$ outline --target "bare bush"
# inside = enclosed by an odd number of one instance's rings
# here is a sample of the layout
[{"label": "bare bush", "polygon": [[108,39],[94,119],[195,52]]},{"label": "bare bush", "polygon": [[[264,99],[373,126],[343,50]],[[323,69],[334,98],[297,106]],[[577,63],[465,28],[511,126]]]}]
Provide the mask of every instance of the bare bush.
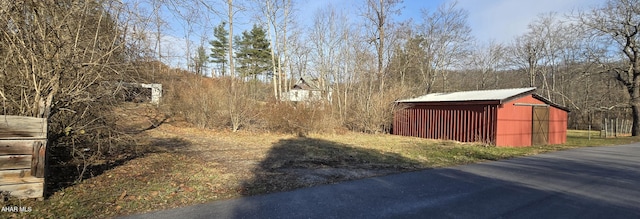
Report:
[{"label": "bare bush", "polygon": [[368,101],[362,99],[362,97],[355,96],[351,99],[357,100],[350,107],[347,118],[344,125],[349,129],[355,131],[371,133],[389,133],[393,119],[393,114],[397,107],[394,101],[410,96],[409,88],[399,86],[395,86],[385,91],[386,95],[372,95]]},{"label": "bare bush", "polygon": [[225,91],[216,86],[222,83],[206,78],[199,78],[199,76],[184,77],[180,80],[173,83],[169,83],[166,87],[166,94],[163,102],[173,116],[178,116],[183,118],[188,122],[200,128],[222,128],[230,125],[230,120],[222,114],[221,106],[225,95]]},{"label": "bare bush", "polygon": [[135,76],[129,75],[131,56],[127,53],[133,53],[126,44],[128,29],[124,27],[127,19],[124,5],[117,1],[34,1],[18,0],[3,3],[0,7],[0,57],[1,78],[0,95],[3,100],[3,114],[7,114],[47,118],[49,125],[49,151],[54,158],[83,164],[82,172],[90,164],[109,155],[115,155],[131,146],[133,141],[115,128],[115,118],[112,110],[119,102],[113,98],[114,90],[119,89],[110,82],[136,80]]},{"label": "bare bush", "polygon": [[263,118],[265,121],[265,128],[270,131],[285,133],[297,134],[299,136],[306,136],[311,133],[323,133],[331,131],[337,128],[336,122],[331,116],[330,111],[324,103],[316,102],[301,102],[297,103],[293,102],[276,102],[268,105],[263,108],[263,112],[270,112],[264,114]]},{"label": "bare bush", "polygon": [[256,123],[257,119],[260,114],[259,110],[260,102],[252,99],[250,90],[254,89],[254,86],[236,80],[232,87],[232,78],[208,78],[184,73],[179,81],[167,82],[167,89],[164,104],[170,114],[184,118],[188,122],[200,128],[217,129],[230,128],[233,132],[243,128],[249,128],[252,123]]}]

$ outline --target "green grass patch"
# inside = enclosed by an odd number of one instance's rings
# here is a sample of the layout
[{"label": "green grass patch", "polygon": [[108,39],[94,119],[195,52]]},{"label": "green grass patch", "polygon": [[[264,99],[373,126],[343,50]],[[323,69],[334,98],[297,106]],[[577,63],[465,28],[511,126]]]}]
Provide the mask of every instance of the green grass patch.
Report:
[{"label": "green grass patch", "polygon": [[325,136],[321,138],[350,145],[357,147],[362,147],[375,150],[381,153],[393,153],[408,159],[412,162],[416,162],[420,164],[421,168],[427,168],[451,166],[488,161],[498,160],[531,155],[580,147],[604,146],[628,144],[640,141],[638,137],[599,138],[599,131],[593,131],[569,130],[567,136],[567,143],[560,145],[547,145],[527,147],[498,147],[479,144],[455,142],[389,135],[377,135],[355,134],[351,137],[333,136]]},{"label": "green grass patch", "polygon": [[567,141],[563,146],[572,147],[597,146],[601,146],[620,145],[634,143],[640,141],[640,137],[620,137],[600,138],[600,131],[595,131],[573,130],[568,130]]}]

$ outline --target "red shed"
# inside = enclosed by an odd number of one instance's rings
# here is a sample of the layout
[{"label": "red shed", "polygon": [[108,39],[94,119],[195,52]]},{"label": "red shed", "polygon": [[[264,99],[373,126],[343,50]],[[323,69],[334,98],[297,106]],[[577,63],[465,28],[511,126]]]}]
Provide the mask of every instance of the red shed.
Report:
[{"label": "red shed", "polygon": [[445,93],[434,93],[411,99],[395,101],[403,107],[394,113],[393,134],[399,135],[438,139],[454,140],[464,142],[483,142],[499,146],[525,146],[551,144],[561,144],[566,142],[567,124],[569,110],[534,93],[536,88],[526,88],[472,91]]}]

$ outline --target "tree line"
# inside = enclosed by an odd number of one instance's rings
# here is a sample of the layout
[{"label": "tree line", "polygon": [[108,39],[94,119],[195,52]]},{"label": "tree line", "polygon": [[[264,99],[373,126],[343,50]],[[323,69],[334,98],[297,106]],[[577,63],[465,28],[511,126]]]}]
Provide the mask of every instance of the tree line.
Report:
[{"label": "tree line", "polygon": [[[569,121],[571,128],[585,129],[590,125],[597,129],[603,117],[621,117],[634,119],[634,134],[640,134],[638,63],[638,5],[629,0],[611,0],[592,8],[587,8],[567,14],[552,12],[541,14],[529,23],[527,31],[508,42],[480,42],[473,37],[468,21],[468,12],[453,2],[447,2],[434,9],[423,9],[419,19],[402,21],[395,18],[401,13],[402,0],[364,0],[357,3],[357,16],[348,16],[346,12],[329,5],[314,12],[311,26],[304,26],[296,22],[296,14],[284,12],[295,10],[297,1],[255,1],[227,1],[227,5],[253,15],[261,27],[268,27],[267,34],[272,62],[261,62],[266,67],[262,70],[272,81],[275,99],[303,74],[313,76],[321,86],[333,92],[332,110],[342,125],[358,131],[385,132],[393,109],[389,104],[395,100],[435,92],[522,87],[538,87],[539,94],[572,110]],[[232,59],[240,60],[241,56],[228,56],[226,60],[212,54],[217,69],[227,69],[225,63]],[[215,42],[223,42],[224,28],[220,25],[214,30]],[[234,49],[234,54],[245,54],[237,45]],[[350,113],[364,116],[351,119]],[[228,29],[233,26],[225,22]],[[216,51],[216,43],[211,46]]]}]

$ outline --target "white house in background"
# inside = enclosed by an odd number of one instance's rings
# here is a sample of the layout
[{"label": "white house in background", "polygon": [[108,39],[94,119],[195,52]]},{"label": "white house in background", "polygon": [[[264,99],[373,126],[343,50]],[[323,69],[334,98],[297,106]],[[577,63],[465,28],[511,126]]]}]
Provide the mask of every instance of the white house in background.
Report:
[{"label": "white house in background", "polygon": [[302,102],[313,101],[319,101],[325,99],[331,101],[332,92],[330,88],[324,90],[317,79],[313,79],[307,76],[303,76],[297,81],[290,91],[281,93],[281,100],[286,101]]}]

